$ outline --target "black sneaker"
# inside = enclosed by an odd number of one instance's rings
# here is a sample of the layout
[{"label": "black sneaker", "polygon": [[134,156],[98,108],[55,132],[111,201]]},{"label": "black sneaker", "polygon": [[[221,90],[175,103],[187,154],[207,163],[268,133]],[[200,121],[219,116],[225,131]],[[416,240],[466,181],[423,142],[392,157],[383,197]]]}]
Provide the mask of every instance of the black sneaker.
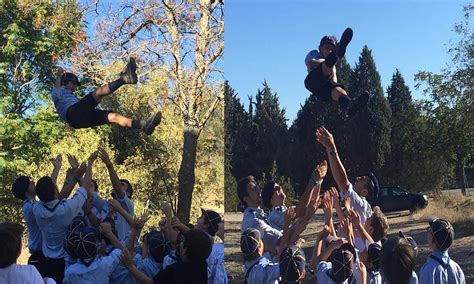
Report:
[{"label": "black sneaker", "polygon": [[347,112],[348,116],[352,116],[357,113],[360,109],[366,106],[369,98],[369,92],[366,91],[362,94],[358,97],[359,98],[353,100],[349,106]]},{"label": "black sneaker", "polygon": [[124,70],[120,73],[120,77],[124,82],[126,84],[137,84],[137,77],[136,70],[137,66],[134,58],[130,58]]},{"label": "black sneaker", "polygon": [[150,117],[143,128],[143,130],[147,135],[151,135],[156,127],[161,121],[162,116],[160,111],[158,111]]},{"label": "black sneaker", "polygon": [[346,50],[347,45],[349,44],[352,39],[353,35],[353,31],[351,28],[347,28],[343,33],[339,42],[336,47],[337,55],[340,58],[344,57]]}]

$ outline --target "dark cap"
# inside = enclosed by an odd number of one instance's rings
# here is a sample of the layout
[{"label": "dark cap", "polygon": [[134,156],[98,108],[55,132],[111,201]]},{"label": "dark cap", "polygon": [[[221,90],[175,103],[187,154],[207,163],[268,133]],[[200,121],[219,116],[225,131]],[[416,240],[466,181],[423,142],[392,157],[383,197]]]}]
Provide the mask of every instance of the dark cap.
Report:
[{"label": "dark cap", "polygon": [[334,281],[343,282],[350,277],[353,273],[354,263],[356,258],[356,254],[355,249],[350,243],[345,243],[339,248],[333,251],[331,255],[332,271],[331,275]]},{"label": "dark cap", "polygon": [[408,241],[415,251],[415,255],[416,255],[418,251],[418,247],[416,241],[410,236],[405,234],[401,231],[399,231],[399,237],[404,239]]},{"label": "dark cap", "polygon": [[380,255],[381,249],[382,247],[377,243],[371,243],[368,247],[368,259],[372,264],[372,269],[378,271],[380,267]]},{"label": "dark cap", "polygon": [[294,245],[287,248],[281,253],[280,258],[279,266],[280,270],[280,275],[283,281],[291,282],[295,282],[300,281],[305,269],[306,261],[304,251],[300,248]]},{"label": "dark cap", "polygon": [[221,221],[222,223],[222,219],[220,215],[216,212],[212,210],[206,210],[202,208],[201,207],[201,211],[204,216],[205,216],[206,220],[206,221],[209,225],[208,233],[212,236],[216,236],[215,235],[218,230],[218,226]]},{"label": "dark cap", "polygon": [[320,42],[320,46],[321,46],[326,43],[329,44],[330,44],[335,48],[337,44],[337,41],[335,37],[333,36],[332,36],[327,35],[323,37]]},{"label": "dark cap", "polygon": [[261,234],[259,230],[253,228],[249,228],[243,232],[241,236],[240,244],[242,253],[246,256],[250,256],[254,254],[257,250],[260,242],[261,242]]},{"label": "dark cap", "polygon": [[76,231],[82,228],[88,227],[87,226],[87,219],[83,216],[75,216],[69,225],[68,228],[68,232],[72,231]]},{"label": "dark cap", "polygon": [[274,192],[275,185],[276,185],[275,181],[271,180],[266,183],[261,193],[262,201],[263,205],[269,209],[272,207],[270,202]]},{"label": "dark cap", "polygon": [[12,186],[12,193],[15,197],[19,199],[24,200],[26,199],[26,195],[25,195],[30,183],[30,178],[26,176],[19,176],[14,182]]},{"label": "dark cap", "polygon": [[166,238],[163,233],[155,230],[153,230],[148,233],[146,238],[151,256],[155,259],[156,262],[161,263],[163,262],[163,258],[171,252],[171,244]]},{"label": "dark cap", "polygon": [[438,218],[433,218],[435,219],[429,220],[430,229],[433,236],[433,239],[439,249],[443,251],[447,250],[451,245],[454,239],[454,230],[451,224],[446,220]]},{"label": "dark cap", "polygon": [[67,232],[64,242],[64,250],[73,258],[77,258],[76,250],[77,242],[79,239],[79,234],[76,230],[72,230]]},{"label": "dark cap", "polygon": [[75,251],[77,258],[82,259],[87,259],[95,257],[97,254],[97,250],[98,232],[92,228],[87,227],[83,228],[77,230],[78,235],[78,239],[75,243]]},{"label": "dark cap", "polygon": [[65,72],[61,77],[61,85],[66,85],[68,81],[69,82],[72,82],[76,84],[79,86],[81,85],[79,80],[77,76],[74,74],[69,72]]},{"label": "dark cap", "polygon": [[371,194],[371,199],[375,201],[377,199],[380,188],[379,185],[378,180],[375,175],[376,174],[369,172],[367,175],[371,181],[373,190]]}]

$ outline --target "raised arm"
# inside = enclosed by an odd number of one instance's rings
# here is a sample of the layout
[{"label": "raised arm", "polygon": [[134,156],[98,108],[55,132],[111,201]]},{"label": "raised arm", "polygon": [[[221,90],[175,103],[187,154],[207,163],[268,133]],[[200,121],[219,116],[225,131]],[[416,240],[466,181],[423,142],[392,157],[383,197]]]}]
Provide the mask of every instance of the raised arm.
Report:
[{"label": "raised arm", "polygon": [[125,248],[120,256],[120,260],[129,271],[140,283],[145,284],[153,284],[153,280],[146,275],[135,266],[133,262],[133,256],[131,252],[126,248]]},{"label": "raised arm", "polygon": [[123,245],[120,242],[116,236],[113,232],[111,226],[111,224],[107,222],[102,222],[101,221],[100,226],[102,232],[108,239],[114,248],[121,249],[123,249]]},{"label": "raised arm", "polygon": [[128,213],[121,205],[116,199],[109,199],[109,203],[113,210],[123,216],[124,218],[127,222],[130,227],[133,227],[134,223],[134,221],[133,216]]},{"label": "raised arm", "polygon": [[341,191],[346,192],[349,187],[349,183],[345,169],[338,155],[337,149],[332,134],[324,127],[319,127],[316,132],[316,140],[326,149],[332,174],[336,183],[338,187]]},{"label": "raised arm", "polygon": [[331,235],[336,236],[336,233],[332,219],[332,212],[333,202],[329,192],[327,190],[324,194],[323,201],[323,208],[325,220],[325,225],[328,226]]},{"label": "raised arm", "polygon": [[369,244],[374,243],[374,241],[373,239],[362,224],[361,221],[360,216],[357,212],[357,211],[351,209],[349,212],[349,216],[352,223],[359,232],[362,238],[368,241]]},{"label": "raised arm", "polygon": [[61,85],[61,79],[62,75],[66,72],[65,71],[62,67],[58,67],[58,69],[56,73],[55,86],[57,88],[59,88]]},{"label": "raised arm", "polygon": [[66,177],[62,188],[59,194],[60,198],[65,199],[69,197],[76,184],[77,183],[82,184],[82,176],[84,175],[86,168],[86,164],[84,163],[80,165],[79,164],[76,158],[72,155],[68,154],[67,156],[69,163],[71,167],[66,171]]},{"label": "raised arm", "polygon": [[57,180],[62,164],[62,156],[61,154],[57,154],[59,155],[54,159],[52,163],[53,165],[53,171],[51,175],[51,179],[53,180],[54,184],[57,184]]},{"label": "raised arm", "polygon": [[324,161],[316,167],[313,172],[303,195],[297,205],[296,210],[296,217],[304,216],[307,207],[314,192],[319,196],[321,185],[325,176],[327,172],[327,163],[328,162]]},{"label": "raised arm", "polygon": [[127,240],[126,246],[129,251],[133,251],[134,250],[134,246],[135,240],[140,234],[146,222],[149,218],[149,217],[146,213],[142,215],[135,218],[133,224],[131,232]]},{"label": "raised arm", "polygon": [[126,196],[124,195],[126,194],[119,177],[116,172],[111,161],[109,156],[105,149],[99,146],[98,153],[99,156],[106,166],[108,170],[110,179],[114,190],[116,193],[118,198],[122,199]]},{"label": "raised arm", "polygon": [[295,208],[293,207],[289,207],[287,211],[285,212],[284,221],[283,234],[280,240],[280,244],[278,249],[277,258],[278,260],[282,251],[288,246],[288,242],[290,238],[290,231],[289,227],[291,222],[295,217]]}]

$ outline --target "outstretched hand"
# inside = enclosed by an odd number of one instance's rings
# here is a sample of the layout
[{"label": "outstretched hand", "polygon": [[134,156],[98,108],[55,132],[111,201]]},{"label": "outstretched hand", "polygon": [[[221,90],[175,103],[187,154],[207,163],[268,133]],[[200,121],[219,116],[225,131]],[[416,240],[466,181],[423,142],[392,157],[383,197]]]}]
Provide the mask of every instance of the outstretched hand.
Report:
[{"label": "outstretched hand", "polygon": [[319,164],[314,170],[312,173],[312,177],[314,181],[319,181],[323,179],[326,176],[327,172],[327,161],[325,160]]},{"label": "outstretched hand", "polygon": [[317,129],[315,134],[316,136],[316,140],[325,147],[326,150],[333,150],[335,149],[335,145],[333,136],[324,126]]},{"label": "outstretched hand", "polygon": [[58,154],[56,158],[52,161],[53,166],[56,168],[61,168],[62,164],[62,155],[60,154]]},{"label": "outstretched hand", "polygon": [[289,207],[286,211],[284,217],[284,227],[287,228],[289,227],[290,223],[296,216],[295,207]]},{"label": "outstretched hand", "polygon": [[98,153],[98,157],[103,161],[106,166],[110,166],[112,164],[109,156],[107,152],[103,147],[99,147],[97,153]]}]

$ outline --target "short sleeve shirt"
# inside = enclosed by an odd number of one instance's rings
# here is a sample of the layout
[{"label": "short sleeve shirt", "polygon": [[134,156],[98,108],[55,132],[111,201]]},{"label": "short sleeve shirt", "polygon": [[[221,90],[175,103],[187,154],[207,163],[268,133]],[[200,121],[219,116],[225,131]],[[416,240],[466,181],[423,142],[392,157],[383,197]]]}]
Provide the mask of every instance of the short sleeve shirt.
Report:
[{"label": "short sleeve shirt", "polygon": [[244,267],[245,275],[247,275],[247,283],[263,284],[272,283],[279,283],[280,275],[280,271],[278,263],[274,263],[267,259],[267,258],[263,256],[254,260],[245,262]]},{"label": "short sleeve shirt", "polygon": [[207,259],[208,267],[208,284],[227,284],[228,280],[227,275],[224,264],[224,243],[214,243],[212,249],[211,253]]},{"label": "short sleeve shirt", "polygon": [[5,268],[0,268],[0,283],[13,283],[36,284],[44,284],[44,280],[34,265],[25,265],[13,264]]},{"label": "short sleeve shirt", "polygon": [[272,209],[268,215],[268,224],[274,228],[279,230],[283,230],[284,224],[284,220],[285,212],[287,211],[287,207],[284,205],[280,205],[282,206],[277,206],[273,208]]},{"label": "short sleeve shirt", "polygon": [[58,88],[53,88],[52,93],[52,99],[55,107],[58,114],[61,118],[62,120],[67,122],[67,116],[66,118],[67,110],[68,108],[73,105],[77,103],[79,100],[73,93],[72,91],[68,89],[63,86],[62,86]]},{"label": "short sleeve shirt", "polygon": [[272,227],[268,224],[267,218],[265,214],[262,209],[258,208],[246,208],[244,212],[241,227],[241,233],[243,233],[246,229],[250,228],[254,228],[259,230],[262,236],[263,240],[276,247],[278,241],[282,235],[282,231]]},{"label": "short sleeve shirt", "polygon": [[22,209],[28,231],[28,247],[30,252],[37,251],[42,251],[42,239],[41,232],[36,221],[33,211],[33,205],[38,201],[30,200],[32,199],[27,199],[23,201],[23,205]]},{"label": "short sleeve shirt", "polygon": [[372,210],[371,206],[367,200],[363,197],[360,196],[354,191],[353,186],[350,182],[349,185],[347,192],[340,192],[341,198],[343,200],[347,197],[351,198],[350,199],[351,205],[356,212],[360,215],[362,224],[365,224],[366,220],[372,215]]},{"label": "short sleeve shirt", "polygon": [[462,270],[458,264],[453,260],[449,258],[448,251],[436,251],[430,255],[436,257],[439,259],[445,264],[443,265],[431,257],[428,257],[427,262],[421,267],[420,272],[420,284],[438,284],[442,283],[453,284],[462,284],[466,283],[464,274]]},{"label": "short sleeve shirt", "polygon": [[107,256],[97,256],[93,262],[88,266],[80,261],[77,262],[66,269],[64,277],[63,284],[73,284],[77,283],[90,284],[108,284],[112,272],[120,262],[119,257],[121,253],[121,250],[117,249]]}]

